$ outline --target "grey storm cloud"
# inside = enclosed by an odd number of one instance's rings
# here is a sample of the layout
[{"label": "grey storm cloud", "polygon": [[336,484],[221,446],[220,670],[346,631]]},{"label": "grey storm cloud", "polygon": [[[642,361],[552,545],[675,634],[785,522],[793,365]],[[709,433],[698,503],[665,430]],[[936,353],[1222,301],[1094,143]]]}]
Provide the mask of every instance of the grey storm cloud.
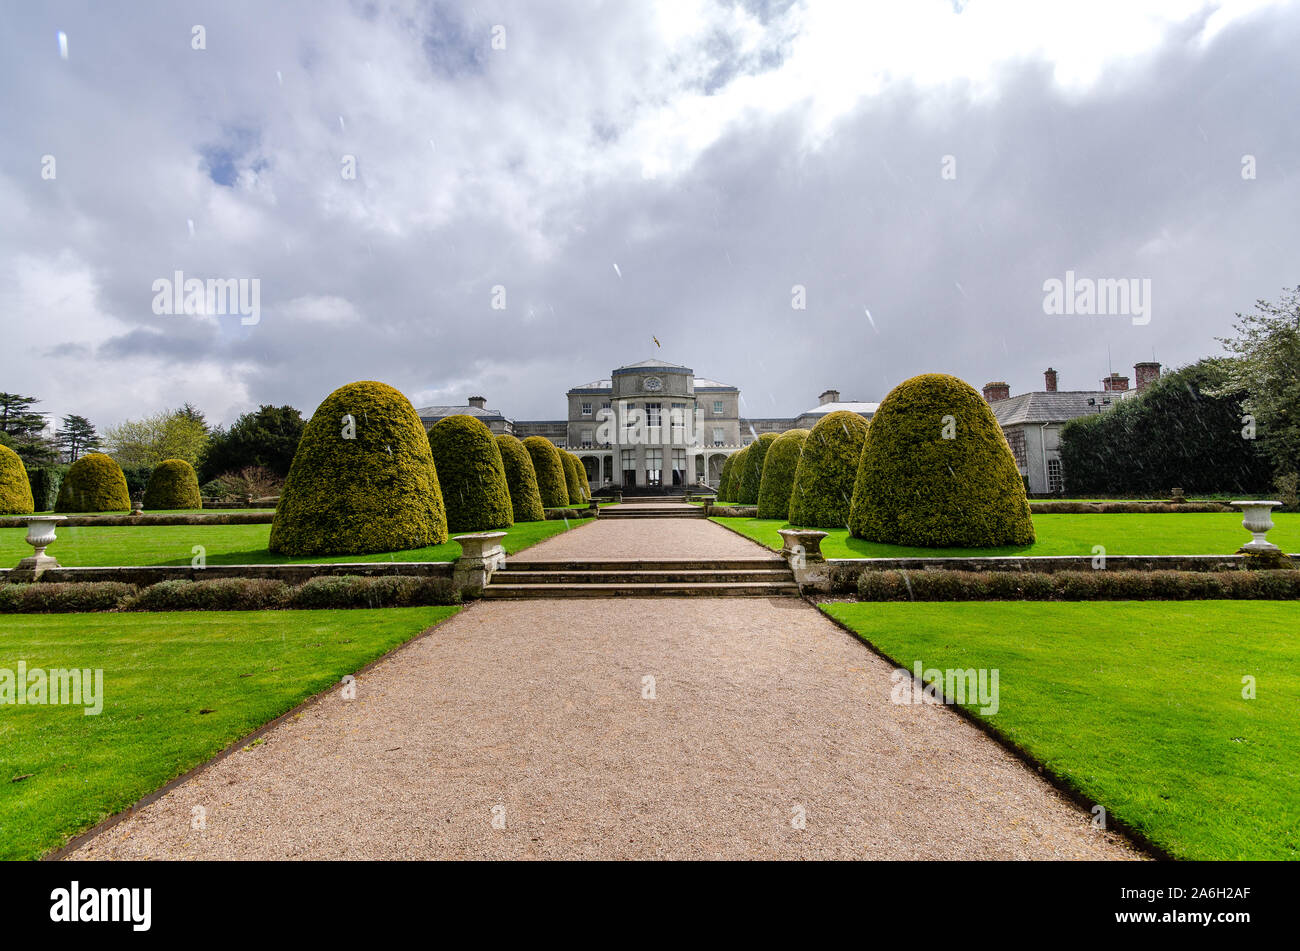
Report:
[{"label": "grey storm cloud", "polygon": [[[673,45],[661,40],[648,5],[505,5],[489,17],[449,3],[22,7],[1,37],[0,260],[7,345],[0,360],[0,389],[38,394],[55,413],[80,412],[103,426],[190,400],[225,422],[260,403],[292,403],[309,412],[331,389],[354,379],[384,379],[420,402],[455,402],[477,391],[516,418],[556,418],[565,389],[652,354],[741,387],[749,414],[795,416],[832,385],[849,398],[877,400],[905,377],[932,370],[1035,388],[1049,363],[1060,371],[1062,389],[1092,388],[1104,373],[1153,357],[1173,367],[1216,352],[1236,313],[1294,283],[1300,232],[1300,85],[1294,81],[1300,14],[1295,5],[1262,8],[1203,39],[1209,5],[1165,28],[1142,54],[1119,58],[1083,88],[1062,87],[1048,58],[1022,54],[997,63],[989,86],[898,77],[848,100],[823,124],[804,99],[734,110],[713,129],[705,109],[792,64],[807,3],[702,4],[714,19]],[[151,283],[181,270],[188,276],[260,279],[261,313],[258,323],[154,315]],[[1045,315],[1043,283],[1066,274],[1152,280],[1152,322],[1143,327],[1121,318]],[[793,286],[806,287],[807,310],[791,308]],[[207,49],[191,49],[193,25],[204,25]],[[57,159],[57,177],[41,178],[42,156]],[[497,284],[507,289],[506,310],[490,307]],[[1244,155],[1258,163],[1255,180],[1241,177]],[[494,25],[504,24],[505,50],[491,47]],[[59,29],[70,37],[67,61],[55,47]],[[340,175],[345,156],[355,158],[357,178]],[[955,179],[940,175],[945,155],[955,161]]]}]

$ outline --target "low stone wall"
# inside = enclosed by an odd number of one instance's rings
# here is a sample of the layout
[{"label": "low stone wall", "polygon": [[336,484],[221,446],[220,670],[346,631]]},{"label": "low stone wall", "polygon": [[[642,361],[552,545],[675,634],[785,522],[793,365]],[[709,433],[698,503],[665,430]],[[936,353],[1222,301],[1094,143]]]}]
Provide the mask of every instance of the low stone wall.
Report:
[{"label": "low stone wall", "polygon": [[[95,526],[102,527],[192,525],[265,524],[271,524],[275,514],[273,510],[262,512],[247,512],[215,513],[197,512],[190,514],[94,515],[69,516],[57,524],[57,528]],[[26,518],[22,516],[0,516],[0,527],[26,527]]]},{"label": "low stone wall", "polygon": [[[142,587],[170,580],[207,580],[219,578],[254,578],[280,580],[295,586],[315,577],[348,575],[372,577],[385,576],[453,577],[453,562],[364,562],[357,563],[236,565],[224,565],[199,568],[187,565],[172,566],[61,567],[44,570],[40,576],[40,582],[95,582],[110,581],[134,584]],[[10,569],[1,569],[0,584],[7,583]]]},{"label": "low stone wall", "polygon": [[1029,500],[1031,514],[1094,514],[1132,513],[1136,514],[1181,513],[1237,512],[1230,506],[1215,502],[1192,502],[1175,504],[1164,502],[1081,502],[1045,500],[1041,501]]},{"label": "low stone wall", "polygon": [[706,517],[734,517],[757,518],[757,506],[735,506],[717,505],[709,503],[706,506]]}]

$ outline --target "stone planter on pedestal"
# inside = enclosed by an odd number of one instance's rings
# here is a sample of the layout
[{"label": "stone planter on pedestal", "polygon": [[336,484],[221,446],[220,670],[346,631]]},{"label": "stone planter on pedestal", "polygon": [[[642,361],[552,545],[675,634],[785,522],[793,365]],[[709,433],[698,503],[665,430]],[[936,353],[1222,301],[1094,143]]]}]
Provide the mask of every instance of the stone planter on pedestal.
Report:
[{"label": "stone planter on pedestal", "polygon": [[801,589],[809,587],[816,588],[824,587],[829,575],[824,556],[820,550],[821,541],[829,534],[824,531],[809,529],[783,529],[778,532],[784,541],[781,555],[785,557],[794,573],[796,581]]},{"label": "stone planter on pedestal", "polygon": [[462,556],[453,563],[453,582],[464,596],[477,597],[488,583],[493,572],[505,566],[506,554],[501,540],[507,534],[502,531],[453,536],[453,540],[462,546]]},{"label": "stone planter on pedestal", "polygon": [[36,580],[46,569],[60,567],[57,560],[45,554],[46,548],[56,540],[56,527],[58,522],[65,520],[65,516],[25,516],[28,529],[25,541],[35,549],[35,555],[22,559],[9,575],[8,580],[16,583]]},{"label": "stone planter on pedestal", "polygon": [[1238,552],[1245,554],[1263,556],[1270,562],[1285,560],[1285,557],[1278,546],[1266,540],[1266,533],[1274,527],[1270,510],[1281,505],[1280,501],[1269,501],[1254,500],[1250,501],[1232,501],[1231,505],[1243,511],[1243,527],[1253,535],[1252,540],[1244,544]]}]

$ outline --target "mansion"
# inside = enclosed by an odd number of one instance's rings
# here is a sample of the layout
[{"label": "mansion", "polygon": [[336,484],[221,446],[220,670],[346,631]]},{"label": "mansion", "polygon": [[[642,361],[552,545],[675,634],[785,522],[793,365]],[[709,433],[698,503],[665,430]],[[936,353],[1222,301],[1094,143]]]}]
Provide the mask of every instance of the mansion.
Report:
[{"label": "mansion", "polygon": [[841,402],[838,391],[828,390],[821,395],[819,404],[793,418],[750,418],[742,415],[739,388],[697,375],[688,367],[652,359],[614,369],[609,377],[574,386],[566,392],[567,418],[562,420],[526,421],[511,419],[487,407],[485,397],[471,397],[466,406],[429,406],[417,410],[426,429],[448,415],[467,414],[480,418],[494,433],[510,433],[519,438],[541,436],[579,456],[594,489],[608,486],[659,488],[707,484],[717,487],[724,459],[764,433],[779,433],[792,428],[810,428],[822,415],[837,410],[855,411],[869,418],[877,408],[875,403]]}]

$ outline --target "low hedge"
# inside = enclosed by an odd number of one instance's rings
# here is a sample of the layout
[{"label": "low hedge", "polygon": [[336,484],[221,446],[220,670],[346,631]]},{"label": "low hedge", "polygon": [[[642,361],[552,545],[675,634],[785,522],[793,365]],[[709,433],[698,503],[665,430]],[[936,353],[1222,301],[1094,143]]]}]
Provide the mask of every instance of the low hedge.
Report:
[{"label": "low hedge", "polygon": [[122,606],[124,610],[140,611],[241,610],[262,610],[289,607],[290,586],[281,581],[269,579],[224,578],[201,581],[176,580],[160,582],[146,588]]},{"label": "low hedge", "polygon": [[119,582],[52,582],[46,583],[0,585],[0,613],[65,613],[107,611],[118,609],[138,592],[137,585]]},{"label": "low hedge", "polygon": [[311,579],[292,591],[290,607],[302,609],[315,608],[375,608],[457,604],[461,600],[458,590],[449,579],[442,577],[392,576],[369,577],[358,576],[324,576]]},{"label": "low hedge", "polygon": [[1230,512],[1237,511],[1230,506],[1215,502],[1192,502],[1184,503],[1111,501],[1107,502],[1041,501],[1029,500],[1031,514],[1056,514],[1129,513],[1133,514]]},{"label": "low hedge", "polygon": [[1300,600],[1300,570],[1270,570],[1199,572],[1165,570],[1147,571],[1115,570],[1042,572],[984,572],[943,569],[931,569],[914,572],[868,570],[858,577],[857,594],[862,601],[1071,601],[1094,600],[1192,600],[1213,599]]}]

